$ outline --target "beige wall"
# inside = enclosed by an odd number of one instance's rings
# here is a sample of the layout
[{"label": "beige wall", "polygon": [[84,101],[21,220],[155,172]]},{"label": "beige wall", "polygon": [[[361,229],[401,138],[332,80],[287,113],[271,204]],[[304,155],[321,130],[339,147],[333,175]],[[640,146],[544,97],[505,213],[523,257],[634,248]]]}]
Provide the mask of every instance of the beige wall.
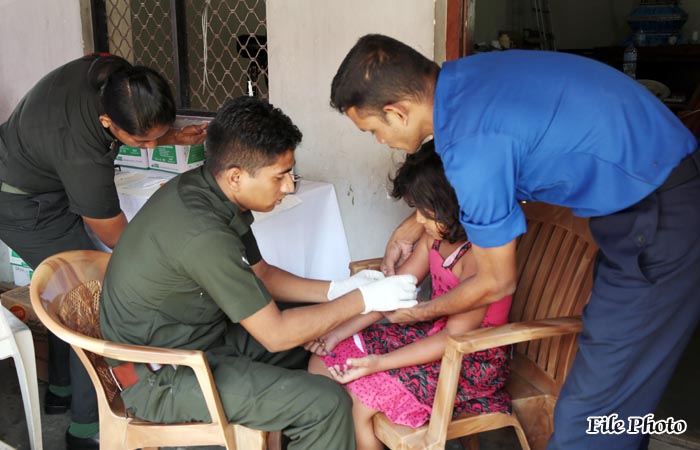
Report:
[{"label": "beige wall", "polygon": [[[46,73],[65,62],[81,55],[83,47],[79,4],[79,0],[0,0],[0,123],[5,121],[24,94]],[[6,246],[0,242],[0,281],[12,281]]]},{"label": "beige wall", "polygon": [[359,132],[348,119],[331,109],[329,105],[330,84],[339,64],[357,39],[366,33],[383,33],[397,38],[417,48],[428,57],[433,58],[435,4],[433,0],[365,0],[343,1],[313,0],[268,0],[267,7],[271,102],[288,113],[304,134],[304,141],[296,153],[298,172],[309,179],[329,182],[335,185],[352,259],[358,259],[381,255],[391,231],[411,211],[403,204],[388,198],[387,187],[388,175],[394,172],[395,164],[403,155],[378,144],[369,134]]}]

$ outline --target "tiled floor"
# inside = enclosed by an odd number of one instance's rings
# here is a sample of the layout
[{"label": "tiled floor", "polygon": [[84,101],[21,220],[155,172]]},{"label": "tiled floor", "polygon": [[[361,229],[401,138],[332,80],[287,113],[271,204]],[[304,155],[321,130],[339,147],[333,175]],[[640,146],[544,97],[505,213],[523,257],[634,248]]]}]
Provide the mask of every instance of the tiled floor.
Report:
[{"label": "tiled floor", "polygon": [[[700,357],[700,331],[696,331],[695,336],[685,354],[657,411],[656,418],[672,416],[677,419],[684,419],[688,424],[688,431],[680,437],[669,437],[661,436],[653,438],[649,449],[663,450],[700,449],[700,410],[698,406],[700,399]],[[6,450],[2,442],[17,450],[29,450],[29,444],[22,402],[16,375],[11,360],[0,361],[0,442],[0,450]],[[64,450],[64,434],[69,421],[69,415],[42,416],[42,425],[44,444],[44,450]],[[519,448],[515,435],[510,429],[481,434],[480,438],[482,450],[507,450]],[[447,444],[447,450],[458,450],[462,448],[458,442],[452,441]],[[40,383],[40,395],[42,399],[46,384]],[[206,447],[196,447],[202,450]]]}]

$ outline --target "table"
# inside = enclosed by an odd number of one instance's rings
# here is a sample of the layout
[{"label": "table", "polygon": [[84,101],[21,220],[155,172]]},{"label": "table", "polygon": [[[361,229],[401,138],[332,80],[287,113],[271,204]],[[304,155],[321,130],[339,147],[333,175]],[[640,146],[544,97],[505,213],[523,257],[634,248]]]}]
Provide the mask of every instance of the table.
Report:
[{"label": "table", "polygon": [[294,196],[301,200],[299,204],[268,218],[257,218],[252,227],[262,254],[267,262],[302,277],[328,280],[345,278],[349,276],[350,255],[333,184],[305,180],[301,180],[298,190]]},{"label": "table", "polygon": [[[282,204],[269,213],[254,213],[256,219],[252,226],[263,258],[269,263],[301,277],[328,280],[346,278],[349,274],[350,255],[333,184],[306,180],[301,180],[297,193],[286,197]],[[115,176],[121,207],[129,221],[158,188],[176,175],[160,171],[125,168]]]}]

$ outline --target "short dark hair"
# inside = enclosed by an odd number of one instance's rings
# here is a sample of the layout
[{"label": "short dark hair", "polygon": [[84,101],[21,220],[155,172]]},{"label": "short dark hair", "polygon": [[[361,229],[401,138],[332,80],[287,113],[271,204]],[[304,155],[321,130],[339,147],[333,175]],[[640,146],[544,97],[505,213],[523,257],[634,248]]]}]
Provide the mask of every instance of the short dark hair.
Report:
[{"label": "short dark hair", "polygon": [[345,113],[349,107],[354,107],[372,112],[379,112],[386,105],[409,99],[416,100],[431,98],[440,68],[435,62],[430,60],[412,48],[392,38],[377,34],[371,34],[361,37],[346,56],[333,79],[331,87],[331,106],[340,112]]},{"label": "short dark hair", "polygon": [[301,141],[303,135],[287,115],[267,102],[254,97],[240,97],[227,101],[219,110],[215,118],[208,126],[206,141],[207,162],[213,175],[217,175],[224,170],[234,167],[244,169],[254,176],[259,169],[273,164],[281,155],[290,150],[294,150]]},{"label": "short dark hair", "polygon": [[393,181],[392,197],[399,199],[403,198],[407,203],[429,219],[434,220],[441,225],[442,237],[452,243],[468,239],[466,233],[459,219],[459,203],[455,192],[446,177],[441,159],[436,152],[432,139],[421,146],[420,150],[413,154],[409,154],[403,164],[398,170]]},{"label": "short dark hair", "polygon": [[102,56],[95,58],[88,72],[88,78],[91,85],[99,90],[101,111],[109,116],[112,121],[120,128],[132,135],[141,136],[147,135],[151,129],[157,126],[170,125],[174,122],[176,115],[176,107],[172,92],[166,80],[157,72],[145,66],[133,66],[122,58],[115,56]]}]

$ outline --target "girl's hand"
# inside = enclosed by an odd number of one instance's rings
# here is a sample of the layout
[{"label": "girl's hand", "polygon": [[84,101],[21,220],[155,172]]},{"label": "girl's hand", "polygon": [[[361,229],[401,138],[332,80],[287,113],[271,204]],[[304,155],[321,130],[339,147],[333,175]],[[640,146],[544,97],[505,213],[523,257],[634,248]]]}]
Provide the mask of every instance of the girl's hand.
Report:
[{"label": "girl's hand", "polygon": [[380,371],[379,365],[380,359],[380,355],[369,355],[362,358],[349,358],[343,366],[337,365],[328,368],[329,371],[333,379],[339,383],[344,384],[374,373]]}]

